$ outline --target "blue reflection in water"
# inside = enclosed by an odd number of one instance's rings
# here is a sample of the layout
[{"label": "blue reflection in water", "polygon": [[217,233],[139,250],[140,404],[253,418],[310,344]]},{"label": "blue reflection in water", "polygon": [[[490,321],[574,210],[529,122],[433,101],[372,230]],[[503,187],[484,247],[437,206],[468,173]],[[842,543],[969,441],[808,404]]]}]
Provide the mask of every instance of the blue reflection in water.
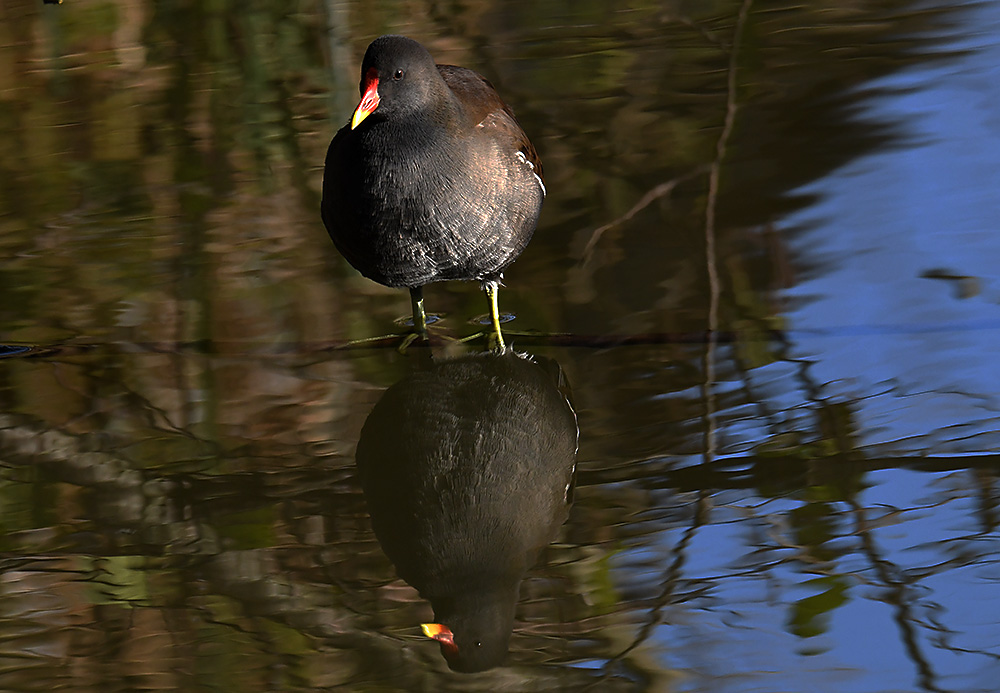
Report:
[{"label": "blue reflection in water", "polygon": [[[1000,672],[1000,630],[994,609],[1000,584],[1000,535],[983,510],[994,479],[977,480],[975,469],[941,472],[889,469],[865,474],[866,489],[852,499],[823,499],[822,490],[804,489],[799,497],[769,499],[738,491],[713,494],[706,524],[691,530],[679,521],[649,528],[656,545],[624,549],[614,560],[616,583],[623,594],[644,606],[636,616],[658,624],[652,637],[635,650],[679,674],[672,691],[799,691],[807,680],[811,691],[994,691]],[[870,85],[891,92],[870,102],[865,118],[904,123],[909,138],[902,147],[869,155],[798,192],[816,196],[817,204],[782,221],[784,227],[809,229],[797,241],[804,256],[824,264],[823,271],[788,292],[797,305],[788,315],[793,355],[810,360],[809,376],[822,386],[822,397],[852,402],[861,443],[872,453],[975,454],[1000,450],[1000,261],[1000,195],[992,182],[1000,171],[1000,41],[1000,3],[984,3],[965,16],[967,36],[957,37],[946,48],[968,52],[930,68],[910,70]],[[761,438],[762,423],[747,412],[728,421],[726,452],[745,453]],[[804,528],[791,526],[796,512],[823,504],[821,518],[830,534],[816,545],[801,545]],[[781,397],[781,383],[796,375],[786,362],[755,369],[755,384],[772,399]],[[654,614],[668,568],[680,550],[685,554],[682,570],[659,614]],[[801,614],[812,599],[818,606],[809,619]]]},{"label": "blue reflection in water", "polygon": [[[984,683],[997,672],[996,645],[1000,635],[994,614],[982,605],[994,603],[1000,572],[1000,537],[971,525],[977,499],[970,497],[968,472],[933,473],[894,469],[870,473],[871,486],[857,497],[856,504],[835,503],[838,534],[825,544],[843,553],[827,563],[808,559],[810,553],[795,545],[795,534],[784,522],[800,502],[718,493],[712,515],[714,523],[698,529],[689,545],[682,578],[646,652],[678,673],[683,683],[675,690],[750,691],[800,690],[803,681],[810,681],[810,691],[994,690]],[[648,569],[650,558],[675,552],[684,528],[661,531],[658,549],[627,551],[615,562],[622,591],[645,590],[650,598],[664,572]],[[844,602],[822,615],[820,632],[811,638],[793,635],[790,620],[800,602],[826,590],[839,579],[845,585]]]},{"label": "blue reflection in water", "polygon": [[30,351],[30,347],[24,346],[14,345],[0,344],[0,358],[15,356]]},{"label": "blue reflection in water", "polygon": [[832,336],[796,338],[797,354],[815,361],[811,375],[828,386],[825,394],[858,400],[864,445],[888,444],[896,451],[930,450],[940,452],[982,451],[999,448],[1000,372],[995,349],[1000,340],[1000,199],[993,184],[1000,167],[1000,106],[995,86],[1000,80],[1000,4],[984,3],[966,15],[966,34],[946,47],[969,52],[931,68],[905,71],[871,85],[893,92],[872,102],[865,117],[904,123],[909,137],[902,148],[872,153],[800,192],[817,195],[821,202],[784,220],[784,226],[810,228],[801,238],[803,253],[828,262],[825,272],[788,292],[792,299],[805,299],[789,316],[792,329],[838,331]]}]

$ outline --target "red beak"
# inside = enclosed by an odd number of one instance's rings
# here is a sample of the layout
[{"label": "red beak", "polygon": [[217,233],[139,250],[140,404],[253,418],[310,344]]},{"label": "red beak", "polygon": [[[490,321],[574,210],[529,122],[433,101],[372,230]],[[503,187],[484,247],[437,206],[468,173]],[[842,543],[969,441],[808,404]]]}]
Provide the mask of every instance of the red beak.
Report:
[{"label": "red beak", "polygon": [[375,68],[369,68],[366,74],[363,94],[361,101],[354,113],[351,123],[351,129],[354,129],[378,107],[380,100],[377,90],[378,84],[378,76]]},{"label": "red beak", "polygon": [[445,625],[434,623],[426,623],[421,625],[423,632],[426,636],[436,640],[448,650],[457,651],[457,646],[454,642],[454,635]]}]

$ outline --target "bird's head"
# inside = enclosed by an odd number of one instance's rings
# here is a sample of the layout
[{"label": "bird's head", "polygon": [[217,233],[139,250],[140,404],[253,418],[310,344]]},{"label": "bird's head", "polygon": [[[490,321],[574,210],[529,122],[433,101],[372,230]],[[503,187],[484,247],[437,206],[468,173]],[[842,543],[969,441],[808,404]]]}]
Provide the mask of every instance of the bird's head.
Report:
[{"label": "bird's head", "polygon": [[433,59],[426,49],[416,41],[402,36],[386,35],[374,40],[368,48],[362,63],[360,87],[361,100],[351,119],[351,130],[355,129],[372,114],[376,112],[384,116],[420,109],[431,103],[434,89],[441,89],[444,85]]},{"label": "bird's head", "polygon": [[[501,665],[506,657],[513,625],[515,600],[505,599],[476,604],[463,605],[471,608],[460,608],[447,613],[436,623],[421,624],[424,634],[438,642],[443,656],[452,670],[464,673],[480,672]],[[435,607],[436,618],[440,611]]]}]

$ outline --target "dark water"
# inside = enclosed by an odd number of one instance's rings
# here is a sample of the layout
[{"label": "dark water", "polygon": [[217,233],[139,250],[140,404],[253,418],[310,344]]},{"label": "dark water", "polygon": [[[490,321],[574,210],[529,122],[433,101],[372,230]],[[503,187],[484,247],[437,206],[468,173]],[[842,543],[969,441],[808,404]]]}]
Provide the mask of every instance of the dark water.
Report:
[{"label": "dark water", "polygon": [[[996,4],[858,3],[503,2],[426,3],[67,0],[60,6],[9,0],[0,9],[0,436],[0,690],[713,691],[995,691],[1000,679],[1000,482],[1000,234],[1000,99],[1000,14]],[[318,217],[324,147],[356,103],[359,61],[370,38],[391,30],[424,41],[438,60],[473,67],[494,81],[544,158],[549,194],[536,238],[508,274],[501,301],[515,348],[558,362],[570,387],[581,430],[574,504],[558,536],[522,585],[507,665],[480,675],[453,674],[419,628],[432,611],[397,575],[374,537],[353,460],[361,428],[383,390],[428,364],[428,348],[331,347],[396,330],[408,297],[358,277],[334,251]],[[474,284],[446,284],[425,291],[440,335],[470,336],[487,305]],[[433,354],[482,349],[477,339]]]}]

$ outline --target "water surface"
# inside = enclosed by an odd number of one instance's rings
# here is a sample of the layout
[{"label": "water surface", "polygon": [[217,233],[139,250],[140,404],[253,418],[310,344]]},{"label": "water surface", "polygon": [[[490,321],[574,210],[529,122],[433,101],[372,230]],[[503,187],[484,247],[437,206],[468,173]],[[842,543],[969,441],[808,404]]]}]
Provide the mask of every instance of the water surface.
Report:
[{"label": "water surface", "polygon": [[[468,2],[446,8],[353,2],[171,3],[67,0],[59,6],[17,1],[0,10],[0,343],[0,628],[3,690],[245,690],[992,691],[997,686],[1000,628],[990,609],[998,590],[1000,274],[996,185],[1000,14],[994,4],[877,2],[864,5],[717,3],[709,10],[674,2]],[[483,348],[483,340],[398,354],[390,344],[338,349],[350,340],[388,334],[409,308],[406,293],[377,286],[355,273],[334,251],[317,214],[324,148],[357,103],[358,64],[369,40],[391,31],[423,41],[439,61],[472,67],[490,78],[511,105],[543,158],[549,195],[535,239],[507,274],[501,302],[514,348],[556,361],[568,382],[580,429],[576,486],[569,518],[522,586],[507,666],[474,676],[453,675],[417,625],[431,618],[430,606],[397,576],[373,534],[353,461],[360,430],[382,392],[428,362]],[[441,338],[473,335],[487,304],[475,285],[452,283],[425,290]]]}]

